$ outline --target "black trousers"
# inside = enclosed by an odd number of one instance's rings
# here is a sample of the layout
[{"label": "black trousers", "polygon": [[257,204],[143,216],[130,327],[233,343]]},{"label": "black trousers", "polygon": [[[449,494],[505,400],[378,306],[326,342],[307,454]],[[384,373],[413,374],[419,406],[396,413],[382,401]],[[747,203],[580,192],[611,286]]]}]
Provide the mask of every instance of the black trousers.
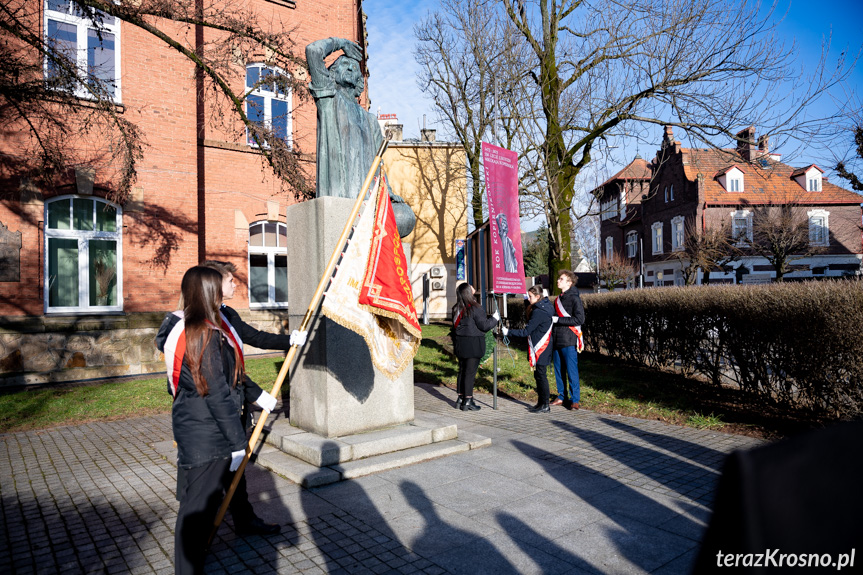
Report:
[{"label": "black trousers", "polygon": [[[180,574],[197,574],[203,572],[207,541],[219,508],[236,473],[229,471],[230,460],[224,459],[190,469],[178,469],[177,498],[180,502],[175,530],[175,573]],[[244,474],[238,484],[229,506],[235,525],[248,524],[256,516],[249,501]]]},{"label": "black trousers", "polygon": [[194,575],[203,573],[207,542],[215,517],[222,502],[225,487],[224,478],[228,472],[230,459],[220,459],[192,469],[178,469],[177,498],[180,502],[175,529],[175,574],[180,575]]},{"label": "black trousers", "polygon": [[534,376],[537,387],[538,401],[538,405],[548,404],[550,395],[548,377],[547,372],[548,364],[535,366]]},{"label": "black trousers", "polygon": [[474,387],[475,379],[479,364],[481,358],[458,358],[459,366],[459,370],[457,380],[457,391],[459,395],[466,396],[472,396]]}]

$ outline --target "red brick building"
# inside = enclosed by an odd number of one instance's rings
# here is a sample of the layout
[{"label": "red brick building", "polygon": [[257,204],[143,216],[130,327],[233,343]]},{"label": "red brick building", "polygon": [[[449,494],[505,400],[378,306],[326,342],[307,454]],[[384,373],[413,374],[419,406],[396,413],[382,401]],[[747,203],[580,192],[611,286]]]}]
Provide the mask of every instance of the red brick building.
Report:
[{"label": "red brick building", "polygon": [[[197,97],[194,67],[190,60],[139,28],[118,21],[110,26],[99,57],[115,84],[115,109],[141,129],[145,146],[130,199],[121,205],[106,201],[117,178],[109,165],[71,165],[66,178],[51,186],[35,186],[24,174],[4,173],[0,179],[0,334],[0,386],[164,371],[151,339],[165,311],[176,308],[181,277],[187,268],[205,259],[231,260],[239,269],[237,294],[230,303],[251,321],[272,330],[283,329],[288,301],[285,208],[294,201],[248,140],[239,121],[225,129],[213,128],[207,116],[228,113]],[[361,0],[306,0],[302,2],[252,0],[252,5],[264,18],[292,28],[298,57],[313,40],[334,36],[365,43]],[[260,105],[259,120],[272,121],[291,145],[299,151],[313,179],[316,123],[314,103],[295,94],[261,87],[250,98]],[[94,33],[66,0],[42,0],[41,22],[34,22],[34,33],[51,35],[86,54]],[[263,57],[237,63],[235,91],[241,92],[266,73],[303,74],[298,70],[271,69]],[[25,129],[13,126],[0,134],[0,155],[14,157]],[[179,39],[189,41],[189,27],[162,22]]]},{"label": "red brick building", "polygon": [[[710,271],[710,283],[760,283],[776,277],[773,265],[745,246],[744,238],[752,236],[753,212],[760,207],[791,205],[808,219],[810,244],[818,247],[817,253],[795,259],[787,279],[860,275],[863,255],[861,236],[861,204],[863,196],[828,182],[821,169],[814,165],[795,167],[782,163],[779,155],[770,152],[767,138],[761,138],[756,146],[754,127],[747,128],[737,135],[741,142],[736,149],[706,149],[684,148],[673,137],[672,129],[667,126],[660,150],[650,163],[638,157],[621,171],[593,191],[601,205],[601,249],[603,259],[620,255],[632,264],[636,273],[628,286],[638,286],[637,273],[643,268],[644,287],[684,285],[682,269],[687,263],[684,255],[686,234],[726,225],[731,235],[740,239],[742,255],[724,269]],[[695,283],[704,283],[699,270]]]}]

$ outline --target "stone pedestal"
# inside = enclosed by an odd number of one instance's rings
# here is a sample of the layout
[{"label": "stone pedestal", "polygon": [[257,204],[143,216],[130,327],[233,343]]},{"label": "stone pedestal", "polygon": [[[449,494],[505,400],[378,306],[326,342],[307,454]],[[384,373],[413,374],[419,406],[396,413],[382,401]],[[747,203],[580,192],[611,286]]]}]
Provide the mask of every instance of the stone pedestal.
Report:
[{"label": "stone pedestal", "polygon": [[[299,352],[290,373],[290,424],[303,430],[328,438],[345,436],[411,422],[414,418],[413,363],[409,364],[396,382],[391,380],[373,366],[366,342],[360,336],[325,317],[318,311],[310,325],[308,342]],[[322,197],[287,207],[288,253],[288,296],[291,329],[296,329],[302,321],[319,281],[340,236],[355,200],[330,197]]]}]

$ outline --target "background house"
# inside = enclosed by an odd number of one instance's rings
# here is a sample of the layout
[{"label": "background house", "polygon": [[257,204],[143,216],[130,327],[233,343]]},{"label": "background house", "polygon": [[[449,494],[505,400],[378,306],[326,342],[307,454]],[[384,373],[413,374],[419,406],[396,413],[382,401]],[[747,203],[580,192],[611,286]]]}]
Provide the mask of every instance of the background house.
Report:
[{"label": "background house", "polygon": [[456,263],[456,240],[467,238],[467,206],[466,157],[464,149],[459,144],[437,141],[435,129],[422,129],[420,140],[402,139],[402,128],[391,113],[384,118],[391,123],[381,122],[384,134],[393,137],[382,161],[394,193],[400,195],[413,209],[417,219],[415,229],[402,241],[410,247],[412,268],[411,277],[414,299],[418,314],[423,312],[423,275],[428,274],[430,282],[428,313],[431,319],[443,319],[449,317],[450,308],[455,302],[455,289],[458,285]]},{"label": "background house", "polygon": [[[151,340],[166,311],[176,308],[181,277],[187,268],[207,258],[231,261],[238,267],[238,289],[231,303],[247,321],[273,331],[284,330],[288,304],[286,243],[291,237],[284,224],[285,207],[295,201],[264,163],[240,123],[220,129],[208,120],[230,112],[205,99],[196,88],[193,63],[139,28],[117,21],[94,52],[92,25],[63,0],[32,0],[34,12],[45,17],[33,21],[33,31],[67,43],[82,54],[98,54],[114,88],[115,110],[139,126],[145,145],[132,197],[121,205],[107,201],[118,174],[98,163],[70,166],[65,176],[52,185],[37,187],[26,174],[9,171],[7,161],[0,164],[0,244],[4,247],[0,281],[0,384],[34,383],[164,371]],[[250,6],[269,21],[291,27],[299,56],[307,43],[334,35],[364,44],[363,13],[354,0],[283,2],[252,0]],[[313,178],[316,122],[314,103],[270,84],[261,84],[248,99],[256,108],[247,111],[251,119],[272,123],[287,144],[300,153]],[[241,93],[269,74],[302,74],[301,70],[276,70],[262,54],[248,61],[234,61],[236,72],[233,90]],[[24,126],[5,126],[0,141],[0,157],[13,158],[27,132]],[[185,42],[194,42],[194,27],[165,22],[163,26]],[[80,135],[81,149],[98,145],[97,136]]]},{"label": "background house", "polygon": [[[601,245],[604,260],[619,255],[631,263],[637,274],[643,260],[645,287],[684,285],[684,269],[688,266],[687,238],[689,234],[725,230],[739,255],[722,269],[713,269],[710,273],[711,283],[743,283],[769,281],[776,277],[775,269],[766,258],[752,249],[753,226],[759,226],[754,214],[779,214],[784,206],[807,227],[808,246],[795,257],[785,278],[838,277],[860,273],[863,250],[861,243],[861,196],[828,182],[821,169],[813,165],[796,168],[782,163],[779,155],[770,152],[767,138],[763,136],[756,145],[754,128],[747,128],[736,135],[741,143],[734,149],[707,149],[683,148],[679,141],[674,141],[672,129],[667,126],[660,150],[649,164],[638,158],[594,191],[601,204]],[[703,283],[703,275],[698,270],[694,283]]]}]

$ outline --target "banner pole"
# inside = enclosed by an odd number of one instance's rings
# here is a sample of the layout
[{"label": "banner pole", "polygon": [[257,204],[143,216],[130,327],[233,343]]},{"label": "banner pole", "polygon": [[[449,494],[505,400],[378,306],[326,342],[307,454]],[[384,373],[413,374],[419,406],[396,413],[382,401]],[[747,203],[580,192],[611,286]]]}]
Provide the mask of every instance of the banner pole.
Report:
[{"label": "banner pole", "polygon": [[[374,159],[355,203],[343,230],[300,325],[297,331],[307,331],[312,318],[322,298],[327,285],[342,254],[344,246],[353,228],[355,220],[390,140],[384,140],[381,145]],[[209,547],[224,517],[251,455],[255,448],[269,414],[265,410],[259,418],[251,437],[244,458],[236,472],[216,517],[207,543]],[[286,378],[297,352],[299,346],[292,345],[281,368],[271,393],[274,397],[278,397],[281,386]]]}]

